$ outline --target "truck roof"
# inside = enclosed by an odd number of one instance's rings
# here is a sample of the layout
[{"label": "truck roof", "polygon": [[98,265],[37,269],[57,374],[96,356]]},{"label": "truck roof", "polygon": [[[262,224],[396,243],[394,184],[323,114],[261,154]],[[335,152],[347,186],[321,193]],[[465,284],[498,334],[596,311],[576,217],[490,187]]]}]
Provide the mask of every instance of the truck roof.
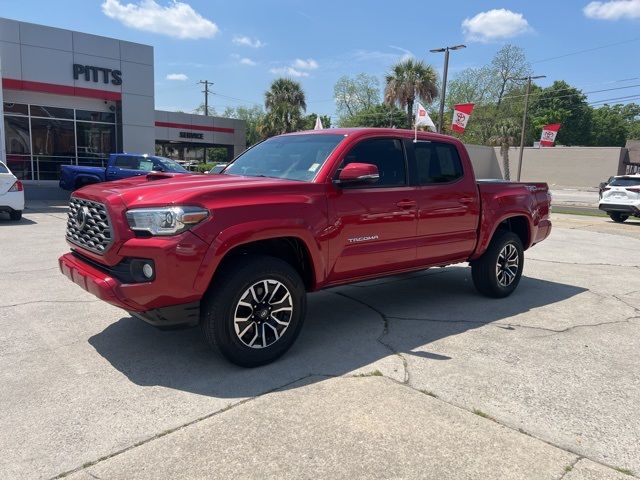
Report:
[{"label": "truck roof", "polygon": [[[368,134],[398,135],[405,137],[412,136],[415,134],[414,130],[408,129],[384,128],[362,127],[356,128],[331,128],[319,130],[311,130],[301,131],[284,134],[283,136],[288,136],[306,134],[310,134],[321,135],[325,134],[342,135],[357,135],[358,136]],[[435,140],[442,139],[452,139],[459,140],[455,137],[426,131],[418,131],[418,137],[423,138],[427,138]]]}]

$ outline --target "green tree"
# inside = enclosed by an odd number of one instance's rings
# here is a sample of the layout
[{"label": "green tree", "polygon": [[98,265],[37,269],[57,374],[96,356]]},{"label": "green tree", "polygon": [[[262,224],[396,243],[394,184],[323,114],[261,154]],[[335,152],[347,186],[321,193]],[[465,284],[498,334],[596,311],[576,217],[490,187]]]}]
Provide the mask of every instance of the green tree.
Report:
[{"label": "green tree", "polygon": [[505,94],[509,89],[515,85],[522,84],[523,80],[516,80],[522,78],[531,74],[531,67],[526,58],[524,50],[517,46],[510,44],[505,44],[494,56],[491,63],[491,70],[496,78],[497,96],[497,105],[500,105]]},{"label": "green tree", "polygon": [[437,77],[435,69],[421,61],[414,60],[410,58],[400,62],[393,66],[390,73],[385,76],[386,85],[384,95],[384,100],[387,105],[398,105],[402,108],[406,108],[406,123],[411,126],[413,122],[413,108],[416,100],[420,99],[427,103],[431,103],[438,94]]},{"label": "green tree", "polygon": [[531,105],[529,112],[529,118],[535,130],[535,136],[539,138],[543,125],[550,123],[561,123],[562,127],[558,133],[556,142],[565,145],[590,145],[590,141],[592,117],[592,108],[587,104],[585,95],[579,90],[563,81],[555,81],[552,85],[535,92],[530,98]]},{"label": "green tree", "polygon": [[238,106],[240,107],[227,107],[223,113],[223,117],[238,119],[246,122],[246,146],[248,147],[257,143],[263,139],[259,131],[259,127],[265,116],[264,110],[259,105],[255,105],[250,107]]},{"label": "green tree", "polygon": [[293,80],[284,78],[280,78],[273,81],[269,89],[265,94],[265,105],[267,112],[260,126],[260,131],[263,136],[269,136],[296,131],[301,126],[302,114],[306,109],[306,104],[305,95],[299,83]]},{"label": "green tree", "polygon": [[610,106],[606,104],[598,108],[593,109],[592,113],[591,134],[590,144],[596,146],[619,146],[621,147],[625,145],[628,133],[628,128],[618,105]]},{"label": "green tree", "polygon": [[194,111],[194,113],[204,115],[214,116],[216,115],[216,111],[214,107],[213,107],[209,105],[206,110],[205,108],[205,104],[201,103]]},{"label": "green tree", "polygon": [[405,113],[394,105],[376,104],[362,109],[352,115],[340,119],[339,127],[363,127],[386,128],[394,127],[397,128],[411,128],[411,125],[407,123],[407,118]]},{"label": "green tree", "polygon": [[380,84],[377,77],[365,73],[361,73],[353,77],[343,76],[338,80],[334,86],[334,97],[337,111],[339,118],[352,116],[362,110],[377,104],[380,102]]},{"label": "green tree", "polygon": [[[316,120],[318,114],[312,113],[302,118],[300,126],[300,130],[313,130],[315,126]],[[324,129],[331,128],[331,117],[324,115],[319,115]]]},{"label": "green tree", "polygon": [[502,120],[496,125],[494,135],[488,140],[491,145],[499,146],[501,155],[503,160],[503,170],[505,179],[510,180],[509,155],[509,148],[516,144],[517,139],[516,137],[519,132],[519,129],[516,124],[508,120]]}]

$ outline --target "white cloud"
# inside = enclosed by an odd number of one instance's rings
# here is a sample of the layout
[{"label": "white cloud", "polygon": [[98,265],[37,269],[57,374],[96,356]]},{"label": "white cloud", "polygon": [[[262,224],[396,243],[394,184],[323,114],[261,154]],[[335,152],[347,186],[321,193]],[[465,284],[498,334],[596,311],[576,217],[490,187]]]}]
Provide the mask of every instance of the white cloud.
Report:
[{"label": "white cloud", "polygon": [[391,48],[399,51],[403,53],[402,58],[401,56],[401,61],[405,61],[409,59],[413,59],[414,57],[414,53],[409,50],[397,46],[389,45],[389,48]]},{"label": "white cloud", "polygon": [[301,70],[313,70],[317,69],[319,65],[318,64],[314,59],[309,58],[306,60],[297,58],[294,62],[292,66],[293,68]]},{"label": "white cloud", "polygon": [[256,62],[251,59],[246,57],[239,59],[240,64],[249,66],[253,66],[257,65],[257,62]]},{"label": "white cloud", "polygon": [[269,69],[270,73],[278,75],[284,75],[294,77],[306,77],[310,75],[307,72],[301,71],[289,66],[290,67],[285,67],[273,68]]},{"label": "white cloud", "polygon": [[125,26],[139,30],[161,34],[183,39],[211,38],[219,32],[217,25],[196,12],[189,4],[175,0],[166,6],[161,6],[153,0],[141,0],[137,3],[123,3],[119,0],[105,0],[102,4],[102,10],[105,15],[120,22]]},{"label": "white cloud", "polygon": [[629,19],[640,19],[640,0],[613,0],[604,2],[598,1],[593,1],[586,5],[583,10],[584,15],[590,18],[606,20],[616,20],[624,18]]},{"label": "white cloud", "polygon": [[171,73],[166,75],[166,80],[177,81],[184,81],[188,80],[188,76],[186,74],[182,73]]},{"label": "white cloud", "polygon": [[247,36],[233,36],[232,42],[237,45],[246,46],[254,48],[260,48],[265,46],[267,44],[257,39],[258,38],[253,39]]},{"label": "white cloud", "polygon": [[522,14],[513,12],[506,9],[493,9],[488,11],[479,13],[471,18],[466,18],[462,23],[462,28],[465,35],[468,40],[475,41],[486,42],[514,37],[531,30],[530,26]]}]

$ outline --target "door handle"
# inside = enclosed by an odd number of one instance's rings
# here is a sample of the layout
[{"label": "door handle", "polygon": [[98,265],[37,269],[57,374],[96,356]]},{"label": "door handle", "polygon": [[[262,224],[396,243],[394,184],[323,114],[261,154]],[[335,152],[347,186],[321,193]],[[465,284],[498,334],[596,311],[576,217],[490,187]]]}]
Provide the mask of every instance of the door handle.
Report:
[{"label": "door handle", "polygon": [[413,208],[417,206],[417,202],[416,201],[408,200],[403,200],[396,203],[396,206],[403,209],[409,209]]},{"label": "door handle", "polygon": [[467,204],[473,203],[475,200],[474,198],[468,197],[462,197],[464,198],[460,198],[459,201],[460,203]]}]

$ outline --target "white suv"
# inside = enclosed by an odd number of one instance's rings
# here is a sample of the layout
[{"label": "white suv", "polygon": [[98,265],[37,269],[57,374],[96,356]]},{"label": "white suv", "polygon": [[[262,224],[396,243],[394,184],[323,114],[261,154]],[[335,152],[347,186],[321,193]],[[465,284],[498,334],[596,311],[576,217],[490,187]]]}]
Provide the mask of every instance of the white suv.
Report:
[{"label": "white suv", "polygon": [[640,217],[640,174],[631,175],[617,176],[603,189],[602,197],[599,203],[599,209],[607,212],[613,221],[621,223],[631,216]]}]

